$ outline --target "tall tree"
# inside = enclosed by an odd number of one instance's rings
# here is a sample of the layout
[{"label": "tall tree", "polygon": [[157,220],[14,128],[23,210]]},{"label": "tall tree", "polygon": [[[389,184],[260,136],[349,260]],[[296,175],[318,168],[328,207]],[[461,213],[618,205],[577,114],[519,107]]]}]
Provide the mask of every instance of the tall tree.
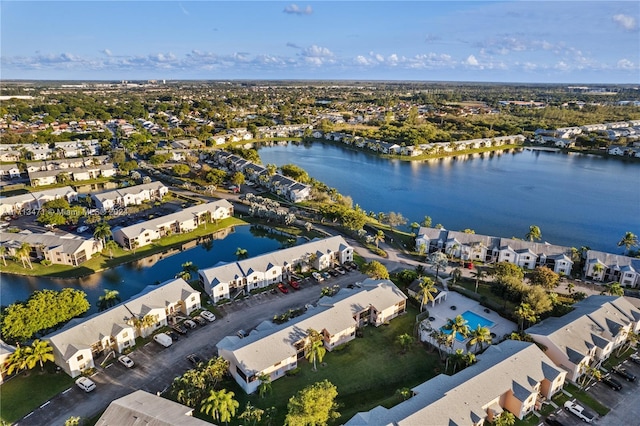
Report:
[{"label": "tall tree", "polygon": [[324,346],[324,342],[323,335],[317,331],[313,329],[307,329],[307,339],[305,349],[305,356],[313,365],[313,371],[317,370],[316,362],[318,361],[322,362],[323,359],[326,353],[326,349]]},{"label": "tall tree", "polygon": [[113,256],[114,250],[115,250],[119,247],[117,243],[113,240],[109,240],[105,243],[104,248],[109,254],[111,260],[112,258],[113,260]]},{"label": "tall tree", "polygon": [[104,289],[104,294],[100,296],[98,300],[97,305],[100,311],[106,310],[117,304],[121,299],[117,290]]},{"label": "tall tree", "polygon": [[531,273],[529,278],[532,285],[540,285],[546,289],[550,290],[556,287],[559,282],[560,276],[552,270],[545,266],[539,266],[534,269]]},{"label": "tall tree", "polygon": [[374,241],[376,245],[376,248],[379,248],[379,243],[385,241],[385,235],[383,231],[379,229],[374,237]]},{"label": "tall tree", "polygon": [[524,331],[524,326],[526,322],[534,322],[537,320],[537,316],[535,315],[535,311],[531,308],[529,304],[522,302],[516,309],[514,313],[519,320],[519,327],[520,331]]},{"label": "tall tree", "polygon": [[22,262],[24,268],[27,268],[26,267],[25,260],[31,269],[33,269],[30,258],[30,253],[32,248],[30,244],[26,242],[23,242],[18,249],[15,250],[16,257],[20,259]]},{"label": "tall tree", "polygon": [[272,389],[272,382],[270,376],[266,374],[261,374],[257,377],[259,381],[260,379],[260,383],[258,387],[258,391],[260,398],[264,398],[268,393],[271,393]]},{"label": "tall tree", "polygon": [[396,339],[397,344],[400,346],[403,354],[407,352],[407,351],[415,341],[414,337],[406,333],[399,335]]},{"label": "tall tree", "polygon": [[539,227],[535,225],[530,225],[529,230],[525,236],[525,240],[526,239],[533,242],[535,240],[541,240],[541,231]]},{"label": "tall tree", "polygon": [[516,421],[516,420],[515,416],[511,413],[507,411],[503,411],[495,420],[493,424],[493,426],[511,426],[515,425]]},{"label": "tall tree", "polygon": [[436,282],[439,278],[439,272],[442,268],[443,271],[448,265],[448,259],[446,254],[438,251],[433,253],[429,256],[429,264],[436,269]]},{"label": "tall tree", "polygon": [[622,239],[616,244],[619,246],[624,246],[626,249],[626,253],[628,253],[632,247],[638,246],[638,239],[636,235],[631,232],[626,232]]},{"label": "tall tree", "polygon": [[53,349],[47,341],[42,341],[36,338],[31,345],[31,350],[28,354],[26,359],[27,363],[29,369],[33,369],[38,363],[42,371],[44,367],[44,363],[49,362],[54,362]]},{"label": "tall tree", "polygon": [[97,224],[93,234],[96,239],[100,240],[103,244],[103,247],[106,243],[106,240],[111,238],[112,234],[110,225],[104,220]]},{"label": "tall tree", "polygon": [[451,330],[451,335],[454,339],[458,333],[459,334],[466,339],[469,335],[470,330],[468,325],[468,321],[463,318],[462,315],[458,315],[452,319],[448,318],[444,328],[446,330]]},{"label": "tall tree", "polygon": [[475,279],[475,293],[478,293],[478,290],[479,282],[485,278],[486,274],[483,269],[476,269],[470,273],[472,274],[472,275]]},{"label": "tall tree", "polygon": [[18,373],[23,370],[27,369],[28,365],[28,360],[30,355],[32,351],[32,347],[25,346],[25,347],[18,345],[13,353],[9,356],[5,362],[4,366],[6,369],[6,374],[11,375],[14,371]]},{"label": "tall tree", "polygon": [[422,277],[419,284],[420,292],[419,290],[420,302],[420,312],[422,312],[424,305],[434,300],[436,294],[437,294],[438,290],[435,285],[432,279],[428,277]]},{"label": "tall tree", "polygon": [[246,421],[255,426],[262,418],[264,414],[264,410],[261,409],[254,406],[249,402],[246,403],[245,409],[238,417],[238,418]]},{"label": "tall tree", "polygon": [[222,389],[219,391],[211,390],[209,396],[202,403],[200,411],[206,414],[211,415],[214,420],[219,420],[222,422],[228,423],[235,415],[239,404],[234,398],[235,394],[233,392]]},{"label": "tall tree", "polygon": [[368,275],[374,279],[389,279],[389,274],[387,269],[384,265],[379,262],[375,260],[365,264],[361,268],[361,272]]},{"label": "tall tree", "polygon": [[483,349],[484,343],[492,344],[492,339],[490,331],[488,327],[483,327],[479,323],[475,329],[471,330],[470,335],[470,339],[468,343],[469,346],[476,345],[476,352]]},{"label": "tall tree", "polygon": [[624,296],[624,289],[619,282],[614,282],[605,285],[606,290],[604,291],[608,294],[614,296]]},{"label": "tall tree", "polygon": [[324,380],[306,387],[289,399],[288,406],[288,412],[285,421],[285,426],[306,426],[310,425],[321,426],[327,425],[331,421],[340,417],[337,411],[338,406],[335,400],[338,394],[337,389],[329,380]]}]

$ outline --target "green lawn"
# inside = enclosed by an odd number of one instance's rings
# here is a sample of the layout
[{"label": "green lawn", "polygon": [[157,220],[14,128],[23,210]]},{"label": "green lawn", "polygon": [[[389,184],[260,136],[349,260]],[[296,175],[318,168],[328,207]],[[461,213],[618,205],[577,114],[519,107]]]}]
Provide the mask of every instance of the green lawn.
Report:
[{"label": "green lawn", "polygon": [[56,373],[54,364],[49,364],[45,369],[45,373],[41,373],[38,367],[30,371],[26,377],[23,372],[19,376],[15,377],[0,385],[0,405],[1,409],[0,416],[1,421],[11,423],[15,422],[54,396],[73,385],[74,380],[63,372]]},{"label": "green lawn", "polygon": [[273,392],[262,400],[257,394],[247,396],[234,381],[227,382],[227,389],[235,393],[235,398],[240,402],[239,415],[248,401],[253,405],[263,409],[273,406],[277,409],[277,418],[275,424],[283,424],[287,411],[287,403],[289,398],[304,387],[319,381],[327,379],[337,387],[339,395],[337,401],[340,405],[339,411],[342,416],[335,424],[344,423],[358,412],[369,410],[378,405],[389,407],[401,402],[395,394],[396,390],[405,387],[413,387],[435,376],[442,367],[437,355],[428,352],[417,342],[406,354],[401,354],[395,340],[398,335],[412,332],[417,309],[410,307],[408,313],[391,321],[390,325],[376,328],[371,326],[364,329],[364,336],[349,343],[346,349],[327,354],[324,359],[326,366],[318,366],[318,372],[312,371],[312,366],[304,359],[299,364],[301,371],[297,376],[280,378],[272,383]]},{"label": "green lawn", "polygon": [[566,383],[564,387],[566,391],[570,393],[577,399],[585,405],[589,407],[595,411],[601,416],[606,414],[611,410],[602,404],[598,401],[590,394],[584,391],[579,389],[574,385],[570,383]]},{"label": "green lawn", "polygon": [[33,261],[33,269],[24,268],[21,262],[7,259],[7,265],[0,263],[0,271],[21,275],[70,278],[86,276],[101,270],[107,269],[152,255],[180,245],[192,240],[211,234],[226,227],[246,224],[244,220],[232,217],[220,221],[218,224],[210,224],[206,226],[201,226],[194,231],[182,234],[175,234],[161,239],[147,246],[142,247],[134,251],[128,251],[118,248],[113,251],[113,258],[111,259],[109,254],[95,256],[77,267],[66,265],[55,265],[45,266]]}]

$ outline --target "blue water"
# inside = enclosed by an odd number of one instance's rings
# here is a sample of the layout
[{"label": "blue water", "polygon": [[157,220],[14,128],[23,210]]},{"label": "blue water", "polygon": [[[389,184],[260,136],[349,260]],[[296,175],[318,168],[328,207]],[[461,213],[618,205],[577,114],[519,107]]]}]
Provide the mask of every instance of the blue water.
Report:
[{"label": "blue water", "polygon": [[[473,312],[469,311],[466,311],[460,315],[465,319],[470,330],[475,330],[479,326],[488,328],[492,327],[495,323]],[[456,340],[464,343],[465,338],[461,335],[457,333],[456,336]],[[450,334],[453,330],[448,330],[441,326],[440,330],[446,334]]]},{"label": "blue water", "polygon": [[263,163],[280,165],[292,163],[301,167],[313,177],[349,196],[367,212],[401,212],[408,220],[405,231],[412,222],[422,222],[425,215],[431,216],[434,225],[439,224],[450,230],[473,229],[478,234],[509,238],[524,238],[531,224],[540,227],[543,239],[552,244],[579,248],[585,245],[593,249],[620,254],[625,250],[616,245],[627,231],[640,235],[640,163],[589,155],[527,150],[481,154],[421,162],[383,159],[373,154],[319,141],[310,145],[287,144],[260,148],[259,153]]}]

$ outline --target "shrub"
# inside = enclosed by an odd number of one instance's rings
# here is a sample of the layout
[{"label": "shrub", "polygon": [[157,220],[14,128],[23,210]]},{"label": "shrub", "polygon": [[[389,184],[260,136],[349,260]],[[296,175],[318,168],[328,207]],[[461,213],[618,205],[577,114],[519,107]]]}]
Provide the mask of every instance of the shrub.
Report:
[{"label": "shrub", "polygon": [[51,261],[47,259],[42,259],[40,263],[44,266],[49,266],[53,263]]},{"label": "shrub", "polygon": [[291,377],[295,376],[300,373],[301,369],[300,367],[296,367],[296,368],[289,370],[285,373],[287,377],[288,376]]}]

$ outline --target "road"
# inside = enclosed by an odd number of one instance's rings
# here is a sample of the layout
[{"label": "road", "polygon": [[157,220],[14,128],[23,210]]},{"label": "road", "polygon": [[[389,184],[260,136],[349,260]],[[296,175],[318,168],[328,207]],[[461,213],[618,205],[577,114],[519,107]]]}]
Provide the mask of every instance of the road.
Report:
[{"label": "road", "polygon": [[97,384],[94,392],[86,393],[75,386],[61,393],[17,423],[22,426],[62,425],[71,416],[90,418],[100,413],[111,401],[139,389],[154,393],[163,391],[170,385],[174,378],[183,374],[191,365],[186,359],[187,354],[196,353],[206,360],[214,355],[216,343],[228,335],[235,335],[239,329],[250,331],[260,323],[288,310],[303,307],[308,303],[314,304],[320,299],[321,287],[337,285],[344,286],[367,278],[356,270],[318,284],[312,279],[303,280],[299,291],[290,290],[288,294],[268,292],[229,304],[218,309],[222,315],[214,322],[190,331],[187,336],[182,336],[170,348],[164,348],[152,341],[144,346],[133,351],[129,356],[136,364],[130,371],[117,362],[103,368],[98,367],[98,371],[91,379]]}]

